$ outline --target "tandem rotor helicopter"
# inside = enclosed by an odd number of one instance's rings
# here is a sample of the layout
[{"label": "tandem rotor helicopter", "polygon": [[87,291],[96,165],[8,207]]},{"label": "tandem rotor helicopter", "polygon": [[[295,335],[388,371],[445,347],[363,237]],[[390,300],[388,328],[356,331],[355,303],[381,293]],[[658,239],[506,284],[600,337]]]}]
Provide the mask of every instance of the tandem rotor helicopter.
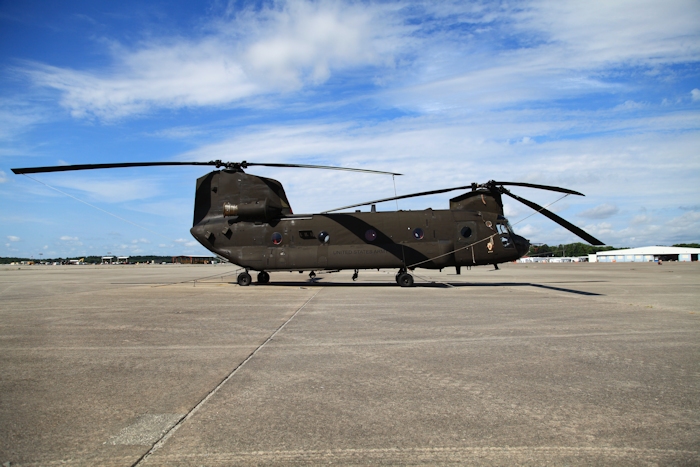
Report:
[{"label": "tandem rotor helicopter", "polygon": [[[601,241],[538,204],[511,193],[505,186],[519,186],[583,196],[580,192],[558,187],[517,182],[488,181],[484,183],[409,194],[355,204],[315,214],[293,214],[282,185],[279,181],[246,173],[244,169],[255,166],[327,169],[380,174],[401,175],[389,172],[316,165],[240,162],[146,162],[70,165],[11,169],[16,174],[23,174],[113,168],[186,165],[213,166],[217,169],[197,179],[192,235],[208,250],[245,269],[237,278],[238,285],[247,286],[252,282],[250,271],[258,271],[257,280],[259,284],[269,283],[271,271],[309,271],[312,279],[317,271],[354,270],[354,281],[360,269],[397,268],[396,280],[399,285],[409,288],[415,282],[411,273],[415,268],[438,269],[454,266],[458,275],[462,266],[495,265],[516,260],[527,253],[530,245],[528,240],[514,233],[503,211],[502,195],[510,196],[552,220],[593,245],[605,245]],[[449,209],[436,210],[376,212],[376,203],[442,193],[459,190],[467,191],[450,200]],[[336,212],[343,210],[370,205],[370,212]]]}]

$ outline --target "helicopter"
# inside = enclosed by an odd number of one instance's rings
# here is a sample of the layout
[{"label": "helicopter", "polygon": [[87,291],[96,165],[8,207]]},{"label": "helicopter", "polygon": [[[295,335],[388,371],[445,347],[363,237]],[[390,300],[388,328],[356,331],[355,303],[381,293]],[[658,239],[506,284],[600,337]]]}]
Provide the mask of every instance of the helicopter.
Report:
[{"label": "helicopter", "polygon": [[[414,286],[412,273],[416,268],[439,269],[453,266],[459,275],[463,266],[494,265],[517,260],[528,252],[531,242],[514,232],[503,211],[502,195],[508,196],[535,210],[593,245],[605,245],[601,241],[540,205],[512,193],[506,186],[519,186],[582,196],[579,192],[559,187],[520,182],[494,181],[408,194],[350,205],[314,214],[294,214],[280,181],[247,173],[245,169],[256,166],[324,169],[395,175],[402,174],[371,170],[318,165],[242,162],[139,162],[69,165],[11,169],[16,174],[133,167],[193,165],[214,166],[215,170],[197,179],[195,195],[193,225],[189,232],[206,249],[245,269],[236,278],[240,287],[252,284],[251,271],[257,271],[257,284],[269,284],[271,271],[310,271],[309,275],[313,280],[316,271],[354,270],[353,281],[361,269],[397,268],[396,281],[402,287]],[[465,191],[449,201],[449,209],[402,210],[381,212],[376,210],[377,203],[450,192]],[[369,205],[371,211],[337,212]]]}]

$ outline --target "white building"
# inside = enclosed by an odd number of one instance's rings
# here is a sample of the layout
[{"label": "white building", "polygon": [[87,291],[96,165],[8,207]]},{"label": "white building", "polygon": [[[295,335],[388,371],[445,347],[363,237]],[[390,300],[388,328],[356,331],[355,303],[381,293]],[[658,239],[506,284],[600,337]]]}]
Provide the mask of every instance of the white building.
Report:
[{"label": "white building", "polygon": [[649,246],[647,247],[619,250],[603,251],[589,255],[589,262],[653,262],[661,260],[664,261],[680,261],[685,262],[694,261],[698,261],[698,254],[700,254],[700,248],[671,247],[657,246]]}]

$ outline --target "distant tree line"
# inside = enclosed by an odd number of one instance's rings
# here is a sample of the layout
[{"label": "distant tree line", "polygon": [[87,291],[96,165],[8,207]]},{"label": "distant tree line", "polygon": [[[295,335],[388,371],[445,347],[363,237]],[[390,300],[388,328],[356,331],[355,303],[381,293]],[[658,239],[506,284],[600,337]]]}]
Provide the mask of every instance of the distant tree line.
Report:
[{"label": "distant tree line", "polygon": [[[601,251],[620,250],[629,249],[630,247],[596,246],[594,246],[578,242],[569,244],[560,244],[555,246],[551,246],[546,244],[531,245],[527,256],[554,257],[573,257],[586,256],[590,254],[594,254]],[[700,244],[696,243],[682,243],[672,245],[673,247],[700,248]]]},{"label": "distant tree line", "polygon": [[[60,263],[67,263],[71,260],[77,260],[84,259],[84,262],[88,264],[102,264],[102,256],[74,256],[76,257],[42,258],[0,257],[0,264],[9,264],[15,262],[27,262],[32,261],[36,263],[42,262],[51,263],[57,262]],[[157,263],[168,262],[172,262],[173,256],[143,255],[145,256],[129,256],[129,263],[141,263],[154,261]],[[117,256],[114,256],[115,261]]]},{"label": "distant tree line", "polygon": [[527,256],[548,257],[574,257],[585,256],[596,253],[600,251],[606,251],[622,249],[626,249],[629,247],[618,248],[610,246],[594,246],[578,242],[576,243],[555,245],[551,246],[546,244],[535,245],[531,245]]}]

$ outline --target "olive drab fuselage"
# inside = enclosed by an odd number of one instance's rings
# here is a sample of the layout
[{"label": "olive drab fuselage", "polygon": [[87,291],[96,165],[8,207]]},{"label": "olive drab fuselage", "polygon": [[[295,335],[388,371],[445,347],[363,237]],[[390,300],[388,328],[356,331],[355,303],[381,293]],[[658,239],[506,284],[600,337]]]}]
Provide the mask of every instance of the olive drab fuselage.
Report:
[{"label": "olive drab fuselage", "polygon": [[444,267],[495,264],[517,260],[529,250],[528,240],[514,234],[504,216],[500,194],[486,189],[477,189],[452,199],[448,210],[333,213],[298,215],[293,214],[282,185],[278,181],[231,170],[216,170],[197,180],[194,221],[191,233],[205,248],[239,266],[257,271],[296,270],[300,271],[384,268],[412,269],[417,268],[440,269]]}]

